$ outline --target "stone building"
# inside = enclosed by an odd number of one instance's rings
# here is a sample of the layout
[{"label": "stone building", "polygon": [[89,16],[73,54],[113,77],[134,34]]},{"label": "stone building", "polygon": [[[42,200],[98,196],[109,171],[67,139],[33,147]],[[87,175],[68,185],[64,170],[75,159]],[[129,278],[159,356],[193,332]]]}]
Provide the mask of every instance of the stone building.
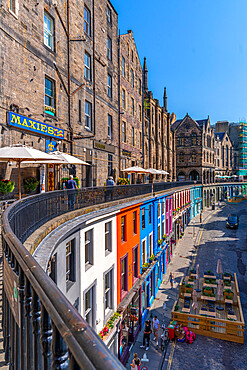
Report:
[{"label": "stone building", "polygon": [[222,132],[220,133],[215,133],[215,171],[216,175],[232,175],[233,165],[232,167],[233,159],[233,147],[231,141],[227,132]]},{"label": "stone building", "polygon": [[[119,39],[120,51],[120,56],[119,60],[120,66],[120,121],[120,155],[121,157],[120,170],[133,166],[142,166],[143,159],[142,154],[143,137],[142,136],[142,107],[143,103],[142,98],[142,70],[132,30],[129,30],[126,34],[120,35]],[[135,180],[133,175],[133,180]]]},{"label": "stone building", "polygon": [[179,181],[198,180],[204,183],[210,183],[214,182],[215,175],[214,154],[214,147],[215,141],[214,132],[210,125],[209,116],[207,119],[195,121],[187,114],[184,118],[176,121],[172,124],[171,128],[175,136],[176,158],[176,162],[177,178]]},{"label": "stone building", "polygon": [[[1,127],[0,146],[19,143],[30,145],[43,151],[52,143],[53,148],[75,155],[91,164],[85,168],[80,166],[67,168],[61,166],[59,176],[62,177],[74,172],[78,175],[82,186],[102,185],[109,174],[118,176],[119,153],[118,116],[118,16],[110,1],[106,0],[86,0],[82,3],[74,0],[70,0],[69,10],[66,3],[43,0],[35,2],[28,0],[3,1],[0,10],[0,20],[1,24],[0,43],[1,74],[0,79],[0,121]],[[9,110],[24,117],[15,118],[27,121],[24,125],[12,125],[8,120]],[[15,168],[1,165],[1,177],[6,178],[15,176]],[[29,166],[28,170],[22,169],[22,176],[38,175],[40,169]],[[48,126],[52,126],[53,135],[47,135]],[[53,133],[57,130],[64,133],[60,138]],[[37,130],[38,121],[43,129]]]},{"label": "stone building", "polygon": [[[147,80],[148,73],[146,59],[144,57],[143,74],[144,106],[144,130],[143,128],[144,136],[144,168],[151,168],[168,171],[169,175],[162,175],[163,180],[167,181],[167,180],[171,181],[176,178],[176,163],[174,157],[175,150],[174,145],[173,135],[170,128],[171,116],[167,109],[167,99],[166,88],[164,89],[163,106],[160,106],[159,101],[153,97],[153,93],[148,90],[148,78]],[[158,175],[157,178],[161,178],[161,175]]]}]

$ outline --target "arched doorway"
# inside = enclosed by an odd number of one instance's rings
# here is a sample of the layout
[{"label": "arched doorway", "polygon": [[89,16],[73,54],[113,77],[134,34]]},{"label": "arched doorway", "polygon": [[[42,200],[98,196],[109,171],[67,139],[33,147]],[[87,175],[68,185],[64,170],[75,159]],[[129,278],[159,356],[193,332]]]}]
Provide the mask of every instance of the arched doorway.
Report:
[{"label": "arched doorway", "polygon": [[194,170],[190,172],[189,177],[191,181],[195,181],[199,180],[199,173],[195,170]]},{"label": "arched doorway", "polygon": [[182,171],[180,171],[177,176],[179,182],[180,181],[185,181],[186,177],[185,173]]}]

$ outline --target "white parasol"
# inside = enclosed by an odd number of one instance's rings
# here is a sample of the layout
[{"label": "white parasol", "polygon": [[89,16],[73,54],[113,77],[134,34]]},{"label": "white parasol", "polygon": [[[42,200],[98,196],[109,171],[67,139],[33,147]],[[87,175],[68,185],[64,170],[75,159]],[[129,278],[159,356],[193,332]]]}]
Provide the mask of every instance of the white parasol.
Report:
[{"label": "white parasol", "polygon": [[0,162],[5,162],[14,161],[18,163],[19,173],[19,199],[21,199],[21,181],[20,164],[23,162],[29,162],[27,161],[38,162],[44,160],[51,162],[53,161],[54,163],[58,160],[57,157],[48,154],[41,151],[21,144],[5,147],[0,148]]}]

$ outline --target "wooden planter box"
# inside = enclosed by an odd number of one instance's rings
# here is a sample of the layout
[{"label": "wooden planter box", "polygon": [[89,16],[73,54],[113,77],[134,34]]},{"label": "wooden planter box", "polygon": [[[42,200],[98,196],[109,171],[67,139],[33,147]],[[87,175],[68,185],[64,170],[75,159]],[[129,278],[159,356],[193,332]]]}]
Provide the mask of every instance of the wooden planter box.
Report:
[{"label": "wooden planter box", "polygon": [[229,293],[224,291],[224,299],[234,300],[233,299],[233,292]]}]

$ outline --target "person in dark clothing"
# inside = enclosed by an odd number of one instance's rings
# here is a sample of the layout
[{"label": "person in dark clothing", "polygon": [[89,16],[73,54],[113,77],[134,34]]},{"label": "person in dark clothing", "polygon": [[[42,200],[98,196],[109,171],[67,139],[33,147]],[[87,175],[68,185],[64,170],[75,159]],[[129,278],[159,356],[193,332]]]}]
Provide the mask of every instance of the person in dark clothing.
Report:
[{"label": "person in dark clothing", "polygon": [[149,349],[150,335],[152,331],[151,329],[151,325],[150,320],[146,320],[148,321],[145,321],[145,325],[143,333],[144,333],[143,338],[143,345],[140,346],[140,348],[145,348],[146,340],[147,342],[146,350],[148,350]]},{"label": "person in dark clothing", "polygon": [[116,184],[115,183],[112,176],[109,176],[106,182],[106,186],[111,188],[106,189],[105,200],[108,201],[113,199],[113,188],[110,187],[112,187]]},{"label": "person in dark clothing", "polygon": [[71,175],[70,174],[69,179],[66,183],[66,189],[68,189],[69,190],[68,195],[68,206],[70,210],[74,210],[75,198],[75,189],[77,189],[78,188],[76,183],[74,179],[73,181],[73,175]]}]

